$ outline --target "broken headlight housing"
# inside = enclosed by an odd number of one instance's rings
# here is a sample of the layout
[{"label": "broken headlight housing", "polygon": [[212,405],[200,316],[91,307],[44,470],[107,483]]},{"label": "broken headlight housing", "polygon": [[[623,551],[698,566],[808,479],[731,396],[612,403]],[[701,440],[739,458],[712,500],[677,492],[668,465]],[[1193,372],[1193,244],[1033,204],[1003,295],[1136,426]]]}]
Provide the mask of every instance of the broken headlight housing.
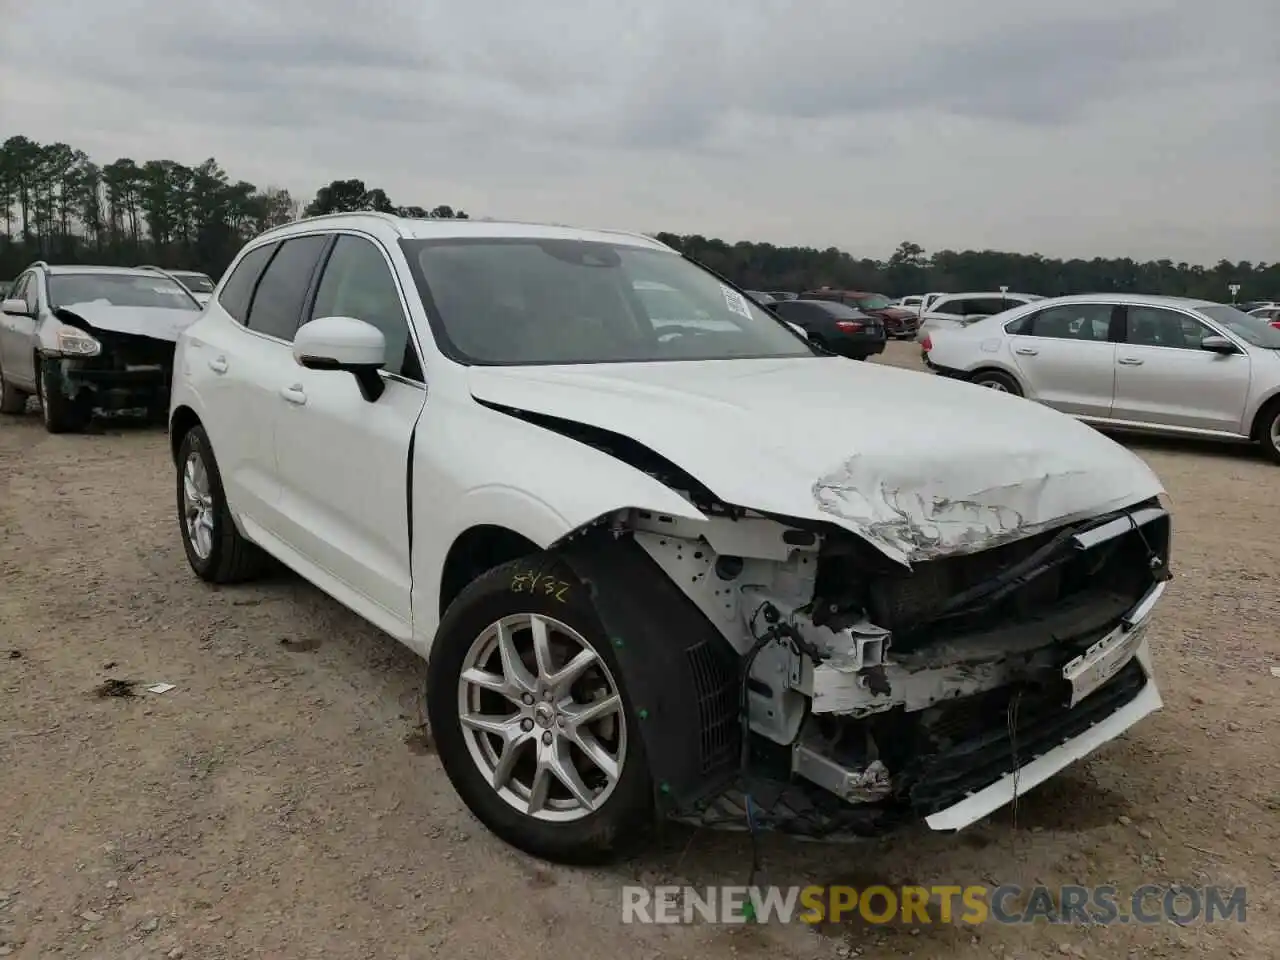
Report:
[{"label": "broken headlight housing", "polygon": [[99,341],[87,333],[71,327],[64,327],[57,332],[57,344],[58,352],[67,356],[88,357],[98,355],[101,351],[101,345]]}]

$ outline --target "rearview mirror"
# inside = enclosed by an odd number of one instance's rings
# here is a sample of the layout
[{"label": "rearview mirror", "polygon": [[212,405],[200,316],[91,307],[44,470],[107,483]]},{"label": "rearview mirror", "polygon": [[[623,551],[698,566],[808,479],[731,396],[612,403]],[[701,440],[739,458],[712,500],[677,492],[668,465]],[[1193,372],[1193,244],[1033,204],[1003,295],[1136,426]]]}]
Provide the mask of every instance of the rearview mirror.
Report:
[{"label": "rearview mirror", "polygon": [[32,312],[24,299],[20,298],[6,298],[0,308],[4,314],[29,317],[32,316]]},{"label": "rearview mirror", "polygon": [[1201,348],[1205,350],[1223,355],[1237,354],[1239,351],[1235,344],[1224,336],[1211,335],[1206,337],[1201,340]]},{"label": "rearview mirror", "polygon": [[293,355],[297,363],[307,369],[345,371],[355,376],[365,400],[372,402],[378,400],[386,386],[378,372],[386,362],[386,342],[382,332],[367,322],[352,317],[340,316],[316,318],[300,327],[294,339]]}]

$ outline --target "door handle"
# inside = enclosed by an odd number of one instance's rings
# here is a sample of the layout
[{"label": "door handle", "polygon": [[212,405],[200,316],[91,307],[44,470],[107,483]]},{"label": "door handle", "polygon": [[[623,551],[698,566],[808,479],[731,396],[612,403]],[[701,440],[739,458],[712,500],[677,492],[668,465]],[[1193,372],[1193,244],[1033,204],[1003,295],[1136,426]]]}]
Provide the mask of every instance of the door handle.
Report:
[{"label": "door handle", "polygon": [[211,370],[218,374],[224,374],[228,368],[228,364],[224,356],[219,356],[208,361],[208,365]]},{"label": "door handle", "polygon": [[1126,357],[1128,358],[1122,358],[1117,361],[1120,365],[1126,365],[1131,366],[1142,365],[1144,361],[1138,358]]},{"label": "door handle", "polygon": [[299,383],[280,389],[280,395],[284,400],[297,405],[305,405],[308,400],[302,386]]},{"label": "door handle", "polygon": [[1015,353],[1020,354],[1018,355],[1033,356],[1038,355],[1039,350],[1029,347],[1020,347],[1015,349]]}]

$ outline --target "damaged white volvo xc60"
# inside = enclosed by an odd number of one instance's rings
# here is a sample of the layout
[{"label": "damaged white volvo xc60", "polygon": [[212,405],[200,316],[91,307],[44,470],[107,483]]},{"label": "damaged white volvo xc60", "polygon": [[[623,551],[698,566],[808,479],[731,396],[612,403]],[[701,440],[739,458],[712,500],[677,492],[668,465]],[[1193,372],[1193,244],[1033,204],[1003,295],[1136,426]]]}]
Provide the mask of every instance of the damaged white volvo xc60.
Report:
[{"label": "damaged white volvo xc60", "polygon": [[[1076,420],[1013,396],[821,353],[730,284],[644,235],[481,221],[414,220],[362,213],[303,220],[256,237],[228,269],[204,315],[181,336],[170,414],[180,530],[191,567],[208,582],[245,580],[271,555],[427,659],[426,706],[442,767],[473,813],[504,840],[543,858],[583,862],[620,855],[660,818],[829,838],[870,835],[920,817],[936,830],[966,827],[1159,709],[1145,632],[1168,580],[1171,527],[1161,483],[1137,457]],[[641,293],[657,285],[670,292],[657,318]]]}]

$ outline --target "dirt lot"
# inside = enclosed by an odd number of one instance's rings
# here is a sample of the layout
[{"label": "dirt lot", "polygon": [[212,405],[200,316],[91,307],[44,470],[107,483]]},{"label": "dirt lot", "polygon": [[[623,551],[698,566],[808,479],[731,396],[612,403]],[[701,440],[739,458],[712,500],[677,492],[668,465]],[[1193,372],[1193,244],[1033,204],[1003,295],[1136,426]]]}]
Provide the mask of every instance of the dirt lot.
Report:
[{"label": "dirt lot", "polygon": [[[750,847],[743,837],[673,831],[642,861],[600,872],[558,869],[521,857],[486,834],[459,804],[418,728],[421,666],[413,657],[296,577],[215,592],[198,582],[185,565],[173,515],[173,476],[163,432],[119,424],[97,435],[49,437],[33,414],[0,424],[0,957],[365,958],[598,956],[602,946],[617,960],[665,957],[1171,957],[1205,955],[1257,959],[1280,955],[1280,688],[1268,668],[1280,664],[1279,471],[1251,451],[1146,441],[1135,447],[1164,480],[1176,504],[1175,580],[1152,637],[1167,709],[1020,802],[1019,808],[952,838],[918,829],[882,842],[836,848],[766,839],[767,874],[774,883],[1032,883],[1249,885],[1246,924],[1126,926],[726,927],[621,925],[620,888],[624,883],[744,883]],[[137,698],[98,698],[93,690],[110,677],[138,682]],[[893,344],[890,361],[910,366],[915,349]],[[161,680],[176,687],[160,696],[140,689]]]}]

